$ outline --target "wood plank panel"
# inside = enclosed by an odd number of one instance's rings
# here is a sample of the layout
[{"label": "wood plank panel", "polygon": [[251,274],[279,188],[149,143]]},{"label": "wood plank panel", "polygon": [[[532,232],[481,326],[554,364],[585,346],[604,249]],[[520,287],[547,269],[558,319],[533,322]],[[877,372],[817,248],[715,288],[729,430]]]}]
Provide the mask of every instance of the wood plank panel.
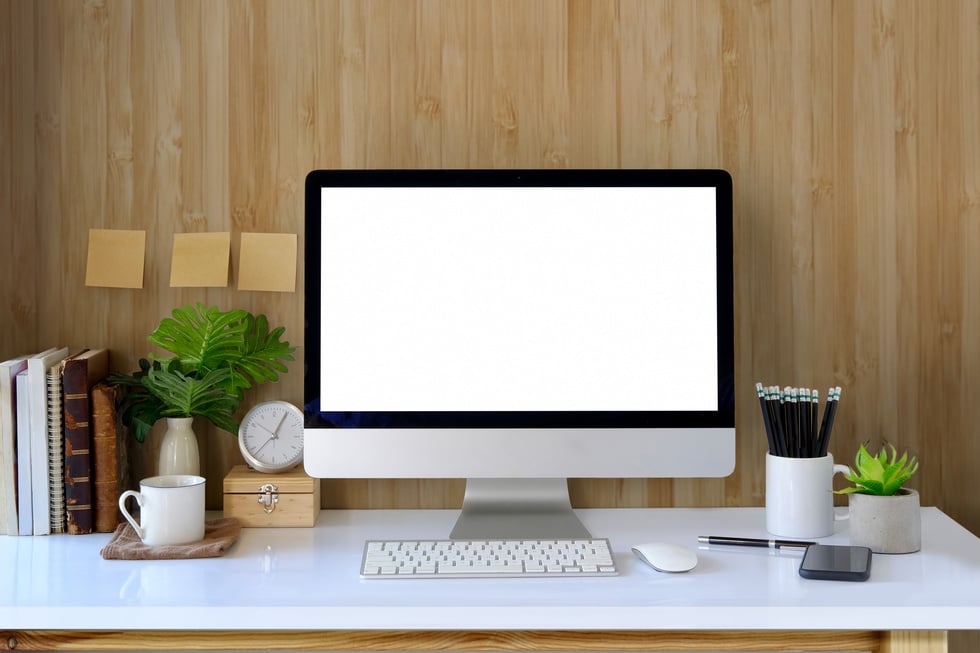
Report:
[{"label": "wood plank panel", "polygon": [[0,125],[0,225],[2,236],[0,242],[0,361],[39,349],[37,334],[39,314],[36,302],[38,265],[35,247],[39,237],[35,206],[37,186],[36,133],[51,127],[48,117],[36,113],[35,97],[38,84],[33,73],[35,65],[33,9],[30,4],[13,0],[4,0],[0,5]]},{"label": "wood plank panel", "polygon": [[[863,3],[604,0],[336,0],[287,3],[100,0],[47,2],[43,11],[26,2],[1,2],[0,93],[0,172],[4,218],[13,237],[4,242],[0,349],[4,358],[56,343],[111,347],[116,369],[131,368],[148,350],[146,335],[173,306],[196,301],[266,312],[302,345],[302,294],[237,292],[238,237],[246,230],[302,233],[302,181],[314,167],[542,167],[719,166],[732,171],[735,181],[738,460],[735,474],[725,480],[574,480],[576,505],[761,505],[764,440],[753,390],[754,382],[845,387],[832,452],[846,462],[859,442],[892,442],[918,454],[924,466],[915,482],[926,504],[938,505],[975,531],[980,531],[980,498],[971,490],[980,450],[971,408],[980,387],[980,137],[980,1],[960,0],[931,5],[911,0],[872,0]],[[90,227],[147,229],[146,286],[139,291],[83,287],[84,240]],[[172,234],[189,231],[232,231],[232,286],[224,289],[169,289]],[[325,483],[324,505],[456,505],[462,495],[460,481],[380,481]],[[240,461],[233,437],[202,424],[207,474],[215,478]],[[299,362],[279,385],[252,392],[249,401],[277,396],[301,401]],[[152,444],[136,450],[145,470],[153,466]]]}]

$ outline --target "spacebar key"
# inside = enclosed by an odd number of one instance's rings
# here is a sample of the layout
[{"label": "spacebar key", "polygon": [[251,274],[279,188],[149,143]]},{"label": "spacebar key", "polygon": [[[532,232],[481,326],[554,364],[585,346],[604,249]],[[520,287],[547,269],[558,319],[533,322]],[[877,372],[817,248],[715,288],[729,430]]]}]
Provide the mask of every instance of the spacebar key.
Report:
[{"label": "spacebar key", "polygon": [[499,565],[487,566],[483,565],[477,566],[469,566],[439,565],[437,574],[442,575],[450,575],[457,574],[461,575],[470,574],[485,574],[518,573],[522,572],[522,566],[504,565]]}]

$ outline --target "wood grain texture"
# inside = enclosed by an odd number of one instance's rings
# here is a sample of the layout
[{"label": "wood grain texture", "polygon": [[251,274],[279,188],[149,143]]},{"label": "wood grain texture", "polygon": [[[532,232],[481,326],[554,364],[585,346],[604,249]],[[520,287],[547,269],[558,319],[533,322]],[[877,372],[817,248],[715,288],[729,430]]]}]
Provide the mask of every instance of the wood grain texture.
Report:
[{"label": "wood grain texture", "polygon": [[[732,477],[706,480],[574,480],[572,495],[579,506],[762,505],[765,441],[753,391],[754,382],[844,387],[832,451],[839,461],[849,461],[858,443],[888,441],[917,453],[923,465],[914,483],[924,499],[980,533],[980,494],[973,491],[980,450],[972,407],[980,385],[980,1],[925,3],[914,0],[731,2],[720,0],[294,0],[289,3],[103,0],[34,2],[0,0],[0,208],[3,218],[0,356],[5,358],[53,344],[111,347],[114,368],[129,369],[150,350],[145,335],[176,305],[198,301],[265,312],[302,345],[302,263],[297,294],[236,291],[239,234],[249,231],[296,232],[303,241],[302,184],[307,170],[322,167],[723,167],[735,180],[738,462]],[[148,230],[145,287],[140,291],[83,287],[87,230],[94,227]],[[232,231],[232,285],[224,289],[170,289],[167,280],[174,232]],[[454,506],[463,496],[459,480],[325,482],[324,506]],[[240,460],[233,437],[199,423],[206,474],[217,480]],[[301,402],[301,363],[277,385],[253,391],[249,401],[275,397]],[[153,467],[153,442],[137,449],[135,466]],[[220,506],[219,484],[212,483],[208,503]]]},{"label": "wood grain texture", "polygon": [[35,251],[39,236],[35,205],[37,182],[36,175],[37,135],[50,128],[51,117],[37,112],[35,102],[37,83],[35,76],[34,13],[30,3],[7,0],[0,0],[0,235],[0,361],[35,350],[38,346],[36,335],[38,316],[37,298],[39,261]]},{"label": "wood grain texture", "polygon": [[945,653],[948,649],[948,642],[947,633],[936,631],[898,631],[886,633],[882,640],[880,649],[881,653],[896,653],[900,651],[904,653]]},{"label": "wood grain texture", "polygon": [[893,635],[877,631],[708,631],[695,633],[679,631],[260,631],[34,631],[0,632],[0,650],[224,650],[235,649],[349,651],[550,651],[586,650],[595,651],[861,651],[896,653],[946,653],[944,633],[902,631]]}]

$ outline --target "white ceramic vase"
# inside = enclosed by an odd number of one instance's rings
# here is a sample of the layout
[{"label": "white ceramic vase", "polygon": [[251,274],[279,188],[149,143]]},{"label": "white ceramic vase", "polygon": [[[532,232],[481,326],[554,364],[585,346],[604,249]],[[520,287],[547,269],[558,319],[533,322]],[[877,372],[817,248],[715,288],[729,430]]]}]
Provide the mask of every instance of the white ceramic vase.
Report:
[{"label": "white ceramic vase", "polygon": [[158,475],[164,475],[178,474],[185,475],[200,475],[200,461],[197,437],[193,429],[193,417],[182,417],[178,418],[167,418],[167,428],[162,437],[158,463]]},{"label": "white ceramic vase", "polygon": [[919,494],[914,490],[902,488],[893,496],[879,496],[857,493],[848,495],[850,519],[849,523],[850,545],[867,546],[875,553],[887,553],[896,554],[917,552],[921,547],[921,526]]}]

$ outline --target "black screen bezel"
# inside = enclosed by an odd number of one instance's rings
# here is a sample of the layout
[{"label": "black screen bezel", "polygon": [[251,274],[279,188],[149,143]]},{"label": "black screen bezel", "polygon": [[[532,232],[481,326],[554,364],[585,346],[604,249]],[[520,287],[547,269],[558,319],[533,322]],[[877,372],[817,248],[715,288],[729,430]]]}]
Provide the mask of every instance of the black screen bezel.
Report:
[{"label": "black screen bezel", "polygon": [[[305,189],[304,402],[306,428],[611,428],[735,428],[734,376],[733,245],[732,180],[727,171],[715,169],[605,169],[601,170],[314,170],[307,175]],[[614,187],[714,187],[716,200],[717,342],[719,372],[717,411],[610,411],[416,412],[326,413],[319,412],[320,382],[320,247],[322,230],[321,189],[331,187]]]}]

